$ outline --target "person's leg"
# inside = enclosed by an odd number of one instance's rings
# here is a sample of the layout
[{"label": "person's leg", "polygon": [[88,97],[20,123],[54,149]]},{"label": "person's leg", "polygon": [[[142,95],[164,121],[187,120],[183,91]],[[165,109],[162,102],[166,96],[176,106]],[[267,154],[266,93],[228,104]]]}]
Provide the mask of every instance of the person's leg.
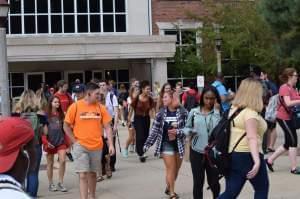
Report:
[{"label": "person's leg", "polygon": [[47,154],[47,173],[49,184],[49,185],[53,184],[53,172],[54,158],[54,154]]},{"label": "person's leg", "polygon": [[225,178],[225,191],[217,198],[220,199],[233,199],[237,198],[241,191],[247,179],[246,178],[247,172],[250,171],[253,164],[253,162],[251,162],[251,155],[243,153],[238,153],[234,152],[232,155],[231,166],[230,174],[226,177]]},{"label": "person's leg", "polygon": [[260,156],[261,163],[260,166],[259,171],[256,176],[252,179],[249,180],[253,187],[255,192],[254,199],[266,199],[268,198],[269,186],[269,181],[266,166],[265,164],[262,164],[263,160],[263,156],[261,154]]},{"label": "person's leg", "polygon": [[163,154],[162,156],[164,161],[166,172],[166,180],[169,190],[170,195],[174,194],[175,192],[175,184],[176,166],[176,159],[175,155],[169,155]]},{"label": "person's leg", "polygon": [[59,162],[59,183],[63,184],[64,177],[66,166],[66,150],[64,149],[60,150],[58,150]]},{"label": "person's leg", "polygon": [[284,134],[285,142],[282,146],[279,146],[271,156],[267,159],[267,163],[271,165],[272,165],[275,160],[281,155],[289,149],[289,144],[291,141],[290,130],[285,121],[278,119],[277,120],[277,121],[280,127],[281,127]]},{"label": "person's leg", "polygon": [[204,173],[203,154],[198,153],[191,149],[190,150],[190,160],[193,178],[193,198],[196,199],[202,199],[203,197],[203,193],[204,177],[205,173]]},{"label": "person's leg", "polygon": [[88,172],[87,177],[88,175],[88,185],[89,199],[96,199],[96,181],[97,183],[96,178],[96,173],[94,172]]},{"label": "person's leg", "polygon": [[212,192],[213,196],[214,199],[215,199],[219,196],[220,192],[220,187],[218,171],[216,168],[210,166],[208,162],[206,160],[205,162],[205,167],[206,173],[208,184]]},{"label": "person's leg", "polygon": [[[112,171],[115,171],[116,159],[116,153],[117,149],[115,152],[115,154],[111,156],[110,157],[110,167]],[[116,135],[114,136],[113,137],[113,145],[116,150],[116,140],[117,138],[115,137],[118,135]]]},{"label": "person's leg", "polygon": [[275,145],[277,137],[277,133],[276,128],[274,128],[270,131],[269,140],[268,148],[274,150]]},{"label": "person's leg", "polygon": [[35,150],[36,148],[36,164],[34,170],[30,171],[29,172],[27,176],[27,188],[26,190],[29,195],[33,197],[37,197],[38,190],[39,184],[39,172],[42,155],[42,149],[41,145],[36,145]]},{"label": "person's leg", "polygon": [[88,173],[86,172],[80,172],[79,175],[79,179],[80,195],[80,199],[88,199]]},{"label": "person's leg", "polygon": [[143,129],[144,122],[143,117],[139,116],[135,116],[134,120],[135,120],[136,137],[136,152],[140,157],[143,156],[144,152],[143,151],[143,144],[144,146],[143,137],[143,133],[144,127]]},{"label": "person's leg", "polygon": [[180,158],[178,151],[176,154],[176,169],[175,182],[178,176],[178,174],[182,164],[182,160],[184,159]]}]

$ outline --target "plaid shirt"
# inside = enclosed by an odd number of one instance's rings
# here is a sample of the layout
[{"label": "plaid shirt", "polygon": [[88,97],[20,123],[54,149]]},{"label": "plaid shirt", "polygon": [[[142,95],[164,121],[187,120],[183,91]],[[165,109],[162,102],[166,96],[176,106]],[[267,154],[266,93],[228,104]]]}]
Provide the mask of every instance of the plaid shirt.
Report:
[{"label": "plaid shirt", "polygon": [[[163,125],[167,115],[167,107],[166,109],[165,107],[160,109],[155,118],[149,135],[144,145],[144,147],[147,151],[155,142],[157,143],[154,155],[156,156],[160,156],[162,143],[163,131]],[[176,111],[176,116],[178,125],[177,134],[176,138],[179,152],[180,158],[183,158],[184,154],[185,136],[183,132],[188,113],[183,107],[179,107]]]}]

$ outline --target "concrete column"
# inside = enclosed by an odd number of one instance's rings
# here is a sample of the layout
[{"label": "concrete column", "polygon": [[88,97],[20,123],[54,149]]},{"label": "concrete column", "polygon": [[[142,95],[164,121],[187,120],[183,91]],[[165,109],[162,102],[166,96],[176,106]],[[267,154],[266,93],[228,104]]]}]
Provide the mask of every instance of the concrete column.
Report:
[{"label": "concrete column", "polygon": [[165,58],[159,58],[157,59],[152,59],[151,70],[152,79],[152,83],[153,85],[155,81],[159,82],[161,86],[165,83],[167,82],[167,59]]},{"label": "concrete column", "polygon": [[8,72],[7,54],[6,41],[6,29],[0,27],[0,85],[1,105],[1,112],[3,116],[9,116],[10,114],[10,102],[9,91]]}]

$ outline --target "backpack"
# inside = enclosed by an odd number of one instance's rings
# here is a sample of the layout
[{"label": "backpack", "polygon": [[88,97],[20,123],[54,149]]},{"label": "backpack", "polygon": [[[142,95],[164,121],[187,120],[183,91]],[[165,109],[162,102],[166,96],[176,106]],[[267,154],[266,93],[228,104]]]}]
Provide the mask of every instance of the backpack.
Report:
[{"label": "backpack", "polygon": [[265,117],[266,120],[270,122],[275,122],[276,120],[276,114],[279,102],[279,95],[277,94],[273,96],[269,99],[269,102],[266,108]]},{"label": "backpack", "polygon": [[246,135],[246,133],[243,134],[237,142],[230,153],[228,150],[229,150],[229,146],[231,130],[231,126],[232,122],[234,127],[233,119],[244,109],[242,108],[238,108],[229,118],[229,113],[230,109],[224,112],[220,121],[213,129],[208,141],[208,145],[206,147],[204,151],[205,158],[207,159],[210,166],[217,169],[221,177],[226,176],[229,174],[230,169],[231,153],[233,152],[240,142]]},{"label": "backpack", "polygon": [[21,113],[21,118],[26,120],[27,121],[31,123],[32,128],[34,131],[34,136],[36,141],[38,141],[38,143],[42,143],[40,142],[41,140],[40,123],[39,120],[37,113],[33,112],[23,112],[25,113]]},{"label": "backpack", "polygon": [[192,109],[198,106],[198,101],[197,103],[196,95],[191,95],[188,91],[186,92],[187,96],[186,101],[184,105],[185,108],[188,112]]}]

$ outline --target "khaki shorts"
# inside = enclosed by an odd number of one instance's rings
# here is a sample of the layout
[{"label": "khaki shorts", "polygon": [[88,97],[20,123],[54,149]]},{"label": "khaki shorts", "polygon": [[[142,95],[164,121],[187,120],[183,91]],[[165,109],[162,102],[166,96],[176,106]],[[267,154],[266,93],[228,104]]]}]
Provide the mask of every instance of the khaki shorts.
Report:
[{"label": "khaki shorts", "polygon": [[87,172],[97,172],[100,170],[101,166],[101,162],[102,150],[98,150],[94,151],[89,150],[84,147],[77,142],[73,145],[73,151],[74,161],[75,171],[76,173]]}]

